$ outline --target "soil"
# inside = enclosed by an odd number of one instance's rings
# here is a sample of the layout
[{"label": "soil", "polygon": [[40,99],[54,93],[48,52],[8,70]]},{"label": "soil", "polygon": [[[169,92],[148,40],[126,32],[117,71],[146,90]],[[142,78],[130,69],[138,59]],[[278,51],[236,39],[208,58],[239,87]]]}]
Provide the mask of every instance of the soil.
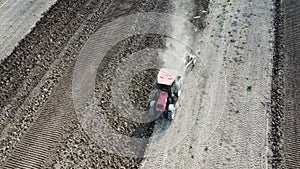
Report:
[{"label": "soil", "polygon": [[42,17],[43,13],[47,11],[57,0],[41,0],[37,1],[33,0],[31,1],[27,1],[17,0],[12,2],[7,0],[0,0],[0,18],[1,22],[0,27],[0,60],[10,55],[13,50],[20,40],[24,38],[26,34],[28,34],[35,25],[38,20]]},{"label": "soil", "polygon": [[[300,128],[299,103],[300,97],[299,90],[300,82],[299,83],[300,76],[299,42],[300,38],[299,27],[299,17],[298,19],[299,12],[300,2],[287,0],[282,3],[281,7],[283,15],[278,26],[280,31],[282,31],[284,36],[278,34],[278,41],[282,40],[279,47],[278,45],[278,56],[281,56],[278,60],[283,66],[284,73],[279,75],[281,83],[284,82],[284,89],[278,88],[277,94],[280,91],[280,96],[284,96],[283,103],[283,109],[282,104],[278,104],[282,107],[280,107],[279,120],[283,123],[277,126],[277,132],[280,139],[277,143],[283,145],[275,147],[282,151],[277,154],[281,153],[276,160],[274,164],[280,164],[276,166],[287,168],[299,168],[300,164]],[[284,20],[282,23],[282,19]],[[280,157],[282,158],[280,161]]]},{"label": "soil", "polygon": [[[166,2],[156,1],[149,2],[145,1],[140,2],[132,1],[123,2],[117,1],[100,1],[96,0],[86,1],[73,1],[57,1],[24,39],[20,42],[11,55],[3,60],[0,68],[2,72],[1,81],[1,108],[3,112],[1,122],[1,162],[4,167],[32,167],[36,168],[47,167],[80,168],[84,167],[101,168],[136,168],[142,159],[128,158],[119,156],[105,152],[87,136],[76,119],[76,115],[72,105],[71,97],[63,97],[71,95],[72,77],[72,67],[81,49],[90,36],[100,27],[116,17],[138,12],[148,12],[152,11],[161,12],[167,12],[166,9],[170,9]],[[110,81],[106,77],[110,76],[111,72],[116,66],[115,62],[128,54],[141,49],[163,47],[164,37],[153,35],[134,36],[122,42],[107,55],[107,59],[101,64],[98,75],[100,80],[96,86],[96,92],[104,93],[104,98],[109,98],[109,93],[103,85],[109,85]],[[145,124],[134,123],[117,117],[112,106],[108,111],[103,111],[107,116],[111,126],[116,129],[122,128],[118,131],[125,135],[143,137],[150,137],[153,123]],[[140,94],[148,94],[136,92],[149,89],[144,86],[133,83],[133,88],[138,90],[133,92],[134,100],[139,100]],[[144,100],[136,106],[147,105],[148,100]],[[136,75],[136,80],[140,81],[146,77]],[[155,71],[150,71],[150,75],[154,77]],[[150,80],[152,85],[155,79]],[[127,126],[119,126],[127,123]]]},{"label": "soil", "polygon": [[[0,168],[7,168],[297,168],[299,164],[299,98],[299,61],[297,44],[300,35],[296,26],[300,3],[290,0],[261,0],[255,1],[239,0],[187,0],[182,7],[182,1],[142,0],[85,0],[17,1],[0,0],[0,75]],[[176,116],[172,122],[162,118],[146,123],[137,122],[120,115],[118,106],[113,99],[112,85],[122,87],[124,81],[117,85],[112,77],[121,71],[121,75],[130,72],[130,66],[142,66],[151,61],[156,67],[135,73],[128,83],[129,102],[138,110],[147,112],[155,86],[155,82],[158,69],[166,65],[161,56],[172,44],[176,49],[171,54],[181,54],[179,49],[187,50],[172,41],[170,37],[155,34],[135,35],[120,41],[107,53],[98,68],[95,84],[95,103],[100,113],[105,116],[108,123],[118,134],[132,138],[146,138],[146,143],[139,147],[129,147],[130,150],[142,153],[142,157],[126,157],[106,151],[103,145],[92,139],[83,128],[75,111],[72,94],[73,69],[81,51],[96,31],[119,17],[137,13],[138,12],[157,12],[177,15],[191,22],[198,28],[188,43],[196,47],[197,64],[185,78],[182,93],[176,106]],[[172,33],[184,38],[186,29],[177,20],[158,24],[173,28]],[[145,60],[129,60],[132,55],[140,51],[158,50]],[[141,25],[132,24],[130,31],[135,32]],[[111,140],[110,144],[115,144],[118,140]],[[94,132],[101,133],[101,128]],[[122,145],[125,150],[127,145]]]},{"label": "soil", "polygon": [[[271,97],[272,68],[273,48],[273,15],[271,11],[274,4],[271,0],[253,1],[227,1],[215,0],[210,2],[208,9],[204,9],[208,13],[206,20],[206,26],[196,42],[201,42],[197,52],[199,61],[185,81],[186,86],[179,101],[174,121],[170,123],[157,121],[153,133],[162,137],[151,139],[145,154],[147,158],[141,164],[141,168],[265,168],[269,167],[268,158],[271,153],[268,140]],[[198,18],[192,14],[191,18]]]},{"label": "soil", "polygon": [[284,20],[283,15],[283,4],[279,1],[273,1],[275,7],[274,14],[274,53],[273,60],[272,83],[271,107],[270,130],[270,137],[269,135],[270,142],[270,146],[272,153],[272,155],[269,161],[272,168],[283,168],[283,141],[282,143],[283,135],[283,131],[282,133],[283,125],[283,119],[284,113],[283,115],[284,95],[283,91],[284,85],[283,75],[284,69],[284,58],[283,51],[284,35],[283,37],[284,31],[283,24]]}]

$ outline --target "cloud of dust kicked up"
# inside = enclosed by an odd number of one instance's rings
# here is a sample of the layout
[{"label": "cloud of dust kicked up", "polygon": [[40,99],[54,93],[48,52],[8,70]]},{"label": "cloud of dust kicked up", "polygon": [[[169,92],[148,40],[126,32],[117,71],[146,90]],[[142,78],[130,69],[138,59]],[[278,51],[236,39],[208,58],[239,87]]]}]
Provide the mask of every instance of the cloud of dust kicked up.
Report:
[{"label": "cloud of dust kicked up", "polygon": [[192,41],[193,37],[190,36],[192,30],[187,29],[186,26],[180,19],[176,18],[177,17],[182,18],[182,20],[188,20],[188,19],[193,13],[193,9],[195,5],[193,1],[194,0],[184,0],[186,1],[179,0],[175,0],[173,1],[175,9],[173,15],[177,16],[176,17],[175,16],[171,22],[170,20],[172,27],[172,37],[178,37],[181,39],[176,40],[172,38],[167,38],[166,47],[167,47],[164,51],[160,51],[159,55],[161,59],[163,62],[163,67],[172,69],[176,70],[180,72],[184,66],[186,56],[189,51],[187,47],[183,44],[192,45],[193,39]]}]

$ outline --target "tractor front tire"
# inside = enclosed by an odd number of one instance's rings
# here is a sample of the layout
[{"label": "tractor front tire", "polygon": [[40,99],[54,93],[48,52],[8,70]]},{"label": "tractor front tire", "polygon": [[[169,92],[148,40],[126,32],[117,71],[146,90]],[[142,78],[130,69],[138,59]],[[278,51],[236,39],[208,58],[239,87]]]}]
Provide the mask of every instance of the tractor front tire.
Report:
[{"label": "tractor front tire", "polygon": [[157,101],[151,101],[150,104],[150,108],[154,109],[156,102]]}]

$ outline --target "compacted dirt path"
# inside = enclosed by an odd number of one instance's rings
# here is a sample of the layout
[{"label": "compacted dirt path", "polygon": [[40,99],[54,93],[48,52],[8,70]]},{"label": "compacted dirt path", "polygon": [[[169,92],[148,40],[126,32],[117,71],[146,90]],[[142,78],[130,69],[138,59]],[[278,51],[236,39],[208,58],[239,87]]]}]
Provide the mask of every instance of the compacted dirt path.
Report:
[{"label": "compacted dirt path", "polygon": [[57,0],[16,0],[12,1],[8,0],[1,0],[0,3],[0,60],[7,56],[11,53],[18,42],[25,37],[35,25],[37,21],[41,18],[43,13],[47,11]]}]

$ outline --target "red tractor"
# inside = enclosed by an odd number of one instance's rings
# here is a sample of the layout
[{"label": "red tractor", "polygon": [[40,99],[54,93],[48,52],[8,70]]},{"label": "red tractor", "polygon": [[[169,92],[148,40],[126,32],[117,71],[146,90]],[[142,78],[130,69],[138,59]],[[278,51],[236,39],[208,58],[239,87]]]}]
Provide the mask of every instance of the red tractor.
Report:
[{"label": "red tractor", "polygon": [[[169,120],[173,120],[175,115],[175,105],[177,101],[180,96],[182,84],[182,80],[181,77],[176,70],[175,70],[163,68],[159,71],[157,78],[157,90],[156,97],[155,101],[151,101],[150,106],[150,111],[155,111],[159,113],[161,113],[163,118],[168,118]],[[196,57],[188,57],[186,63],[186,65],[183,72],[186,73],[194,67],[196,61]]]}]

